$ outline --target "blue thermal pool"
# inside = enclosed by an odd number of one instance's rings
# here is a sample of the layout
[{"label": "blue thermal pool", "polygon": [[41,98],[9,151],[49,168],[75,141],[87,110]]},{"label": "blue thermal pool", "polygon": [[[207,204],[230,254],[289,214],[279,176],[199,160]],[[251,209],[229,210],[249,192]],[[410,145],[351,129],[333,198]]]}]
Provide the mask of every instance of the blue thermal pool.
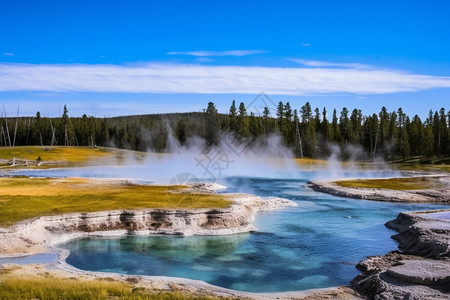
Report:
[{"label": "blue thermal pool", "polygon": [[385,222],[396,217],[399,212],[406,211],[436,209],[442,206],[425,204],[404,204],[347,199],[315,192],[305,187],[307,179],[274,179],[239,177],[229,177],[224,184],[229,188],[224,192],[245,192],[263,196],[275,196],[289,199],[298,203],[298,207],[268,212],[258,213],[255,224],[259,232],[226,236],[203,236],[181,237],[164,236],[111,238],[107,239],[84,239],[72,241],[59,246],[71,251],[67,263],[84,270],[142,275],[161,275],[202,280],[214,285],[237,290],[256,292],[272,292],[289,291],[345,285],[359,273],[354,265],[367,256],[384,254],[389,251],[397,249],[397,243],[389,237],[395,232],[384,227]]}]

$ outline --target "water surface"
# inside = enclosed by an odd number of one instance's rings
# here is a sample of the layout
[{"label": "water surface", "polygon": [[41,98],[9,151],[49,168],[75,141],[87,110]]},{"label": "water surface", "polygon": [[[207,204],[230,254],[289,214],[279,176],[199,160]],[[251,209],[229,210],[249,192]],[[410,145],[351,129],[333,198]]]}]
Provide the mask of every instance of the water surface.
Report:
[{"label": "water surface", "polygon": [[405,204],[359,200],[342,198],[315,192],[305,187],[307,179],[279,179],[232,177],[225,180],[224,184],[228,186],[227,192],[246,192],[262,196],[275,196],[289,199],[298,203],[298,207],[268,212],[258,213],[255,224],[259,232],[226,236],[204,236],[182,237],[155,236],[147,237],[128,237],[112,239],[83,239],[70,242],[60,246],[72,252],[67,259],[68,263],[83,270],[143,275],[159,275],[197,279],[216,285],[237,290],[256,292],[272,292],[289,291],[345,285],[358,274],[355,264],[369,255],[380,255],[397,248],[397,244],[389,237],[396,232],[384,227],[385,222],[396,217],[399,212],[405,211],[435,209],[443,206],[423,204]]}]

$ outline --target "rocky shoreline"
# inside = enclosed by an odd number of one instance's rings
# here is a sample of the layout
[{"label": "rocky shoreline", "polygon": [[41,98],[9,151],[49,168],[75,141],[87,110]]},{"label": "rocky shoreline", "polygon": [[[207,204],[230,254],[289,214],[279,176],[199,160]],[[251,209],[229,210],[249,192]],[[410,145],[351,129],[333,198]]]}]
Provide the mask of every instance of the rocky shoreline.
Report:
[{"label": "rocky shoreline", "polygon": [[[396,219],[385,224],[399,233],[393,236],[399,243],[399,251],[392,251],[385,255],[369,257],[356,266],[362,273],[351,281],[351,287],[340,287],[296,292],[255,294],[229,290],[200,281],[159,276],[133,276],[82,271],[64,263],[68,251],[57,249],[60,259],[56,265],[50,266],[44,264],[26,265],[14,270],[27,276],[38,276],[44,272],[53,272],[56,277],[74,277],[87,279],[112,278],[117,281],[132,282],[134,286],[148,288],[152,290],[181,291],[189,294],[246,299],[361,299],[365,297],[376,299],[450,299],[450,210],[425,212],[400,213]],[[55,250],[54,245],[73,239],[86,237],[163,234],[190,235],[216,235],[231,234],[256,230],[251,223],[257,211],[276,209],[296,205],[293,201],[277,198],[262,198],[255,196],[240,194],[233,194],[233,203],[230,207],[222,209],[168,210],[155,209],[141,210],[126,210],[42,217],[24,221],[8,228],[0,228],[0,257],[27,255],[35,253],[47,253]],[[192,187],[196,191],[205,187]],[[4,265],[0,268],[7,268],[12,266]]]},{"label": "rocky shoreline", "polygon": [[243,194],[232,194],[233,203],[228,208],[212,209],[181,209],[177,210],[161,209],[129,210],[121,210],[86,213],[76,213],[53,216],[45,216],[23,221],[7,228],[0,228],[0,256],[19,256],[45,252],[54,245],[73,239],[90,236],[111,236],[134,235],[166,234],[171,235],[222,235],[254,231],[257,229],[251,224],[257,211],[271,209],[277,209],[290,206],[296,206],[295,202],[279,198],[262,198],[255,196]]},{"label": "rocky shoreline", "polygon": [[448,188],[450,185],[450,176],[441,176],[447,182],[446,187],[441,189],[411,190],[395,190],[366,188],[359,188],[343,187],[338,185],[332,181],[323,181],[313,180],[308,182],[308,186],[315,191],[329,194],[342,197],[346,197],[358,199],[393,202],[406,202],[429,203],[437,203],[450,204],[450,189]]},{"label": "rocky shoreline", "polygon": [[[450,299],[450,210],[441,210],[437,211],[400,213],[396,219],[386,223],[386,226],[399,232],[392,237],[399,242],[399,251],[393,251],[381,256],[374,256],[358,263],[357,267],[362,273],[351,281],[351,287],[340,287],[294,292],[256,294],[236,291],[214,286],[201,281],[179,278],[173,278],[161,276],[137,276],[108,273],[88,272],[77,269],[64,262],[68,254],[68,250],[58,250],[60,258],[56,265],[51,266],[41,265],[28,265],[18,268],[14,265],[14,272],[28,276],[38,276],[44,272],[50,272],[57,277],[69,278],[74,277],[86,280],[103,278],[112,278],[118,281],[132,283],[136,287],[144,287],[152,290],[181,291],[190,295],[206,295],[214,297],[225,297],[241,299],[362,299],[366,298],[375,299]],[[248,198],[240,198],[247,204]],[[12,267],[3,264],[3,268]],[[256,203],[262,204],[257,199]]]},{"label": "rocky shoreline", "polygon": [[[162,234],[171,235],[223,235],[254,231],[257,229],[251,224],[257,211],[280,209],[286,207],[297,206],[295,202],[285,199],[272,197],[266,198],[244,194],[232,194],[233,203],[230,207],[222,209],[164,210],[159,209],[110,211],[90,213],[79,213],[42,217],[26,220],[8,228],[0,228],[0,257],[15,257],[41,253],[58,253],[59,260],[55,263],[32,264],[22,265],[6,264],[0,265],[0,269],[9,269],[15,276],[27,278],[32,277],[38,277],[45,273],[58,278],[77,278],[81,280],[112,279],[121,282],[132,283],[134,287],[142,287],[157,291],[177,291],[190,295],[233,298],[240,299],[361,299],[359,295],[349,287],[338,287],[314,290],[277,293],[264,293],[260,294],[236,291],[212,285],[202,281],[189,279],[160,276],[138,276],[109,273],[92,272],[80,270],[64,262],[70,252],[54,247],[59,243],[74,239],[86,237],[97,237]],[[192,186],[192,191],[210,192],[221,187]]]},{"label": "rocky shoreline", "polygon": [[357,267],[362,273],[352,281],[352,286],[360,293],[372,299],[450,299],[450,210],[441,210],[439,211],[400,213],[397,218],[386,223],[386,226],[399,232],[392,237],[399,242],[399,251],[394,251],[382,256],[374,256],[360,262]]}]

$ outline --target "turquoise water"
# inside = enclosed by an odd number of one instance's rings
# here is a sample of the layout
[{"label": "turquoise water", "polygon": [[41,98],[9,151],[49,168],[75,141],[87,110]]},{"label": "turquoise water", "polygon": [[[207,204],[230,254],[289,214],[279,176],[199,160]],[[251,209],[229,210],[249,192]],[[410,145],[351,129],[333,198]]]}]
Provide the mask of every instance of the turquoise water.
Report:
[{"label": "turquoise water", "polygon": [[250,178],[234,177],[228,179],[223,183],[229,187],[226,192],[246,192],[262,196],[276,196],[289,199],[298,203],[298,207],[274,211],[258,213],[255,224],[259,232],[226,236],[204,236],[182,237],[155,236],[147,237],[128,237],[113,239],[85,239],[73,241],[60,246],[72,251],[67,259],[68,263],[83,270],[142,275],[160,275],[203,280],[215,285],[242,291],[261,292],[272,292],[289,291],[345,285],[359,273],[354,266],[368,255],[379,255],[398,248],[396,242],[389,237],[396,232],[386,228],[383,223],[396,217],[399,212],[405,211],[435,209],[442,206],[421,204],[403,204],[347,199],[315,192],[304,187],[307,180]]}]

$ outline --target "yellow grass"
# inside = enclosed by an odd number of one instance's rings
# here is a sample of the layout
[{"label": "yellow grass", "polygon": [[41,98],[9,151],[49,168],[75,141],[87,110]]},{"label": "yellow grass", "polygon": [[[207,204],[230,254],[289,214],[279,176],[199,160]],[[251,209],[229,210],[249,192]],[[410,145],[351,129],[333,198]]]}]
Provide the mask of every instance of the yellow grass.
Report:
[{"label": "yellow grass", "polygon": [[190,209],[199,208],[221,208],[229,206],[231,202],[227,196],[215,194],[184,193],[185,186],[165,186],[137,185],[122,181],[95,180],[80,178],[42,178],[13,177],[9,178],[0,178],[0,225],[9,226],[19,221],[35,217],[77,212],[81,213],[99,211],[126,209],[165,208],[169,209],[186,208]]},{"label": "yellow grass", "polygon": [[111,151],[105,148],[77,147],[67,147],[57,146],[53,147],[47,146],[42,147],[38,146],[18,146],[14,147],[0,147],[0,159],[13,159],[13,157],[19,160],[37,160],[39,156],[44,162],[47,161],[72,162],[72,163],[83,162],[95,158],[111,155]]},{"label": "yellow grass", "polygon": [[135,288],[130,284],[114,281],[111,282],[99,280],[79,280],[72,278],[57,278],[53,276],[28,278],[13,276],[0,280],[0,299],[60,299],[90,299],[94,300],[101,299],[141,300],[148,299],[168,300],[177,299],[216,299],[211,297],[201,297],[183,294],[179,292],[165,292],[153,291],[143,288]]},{"label": "yellow grass", "polygon": [[393,166],[400,170],[407,171],[426,171],[431,172],[436,171],[441,172],[445,172],[449,173],[450,171],[450,165],[446,164],[415,164],[401,163],[399,164],[393,164]]},{"label": "yellow grass", "polygon": [[402,178],[380,179],[354,180],[348,180],[336,181],[335,183],[341,187],[360,188],[389,189],[394,190],[414,190],[431,189],[444,188],[443,184],[440,182],[438,177],[415,177],[413,178]]},{"label": "yellow grass", "polygon": [[297,164],[301,165],[302,166],[326,166],[328,161],[320,159],[302,158],[296,158],[295,160]]},{"label": "yellow grass", "polygon": [[[122,164],[128,157],[138,161],[144,159],[148,154],[144,152],[133,151],[120,149],[99,147],[98,148],[88,147],[84,147],[42,146],[18,146],[16,147],[0,147],[0,167],[2,164],[4,169],[12,167],[19,168],[27,167],[32,168],[44,168],[65,167],[85,165],[94,165],[110,163]],[[159,154],[153,154],[158,158],[162,156]],[[16,165],[11,166],[14,158]]]}]

